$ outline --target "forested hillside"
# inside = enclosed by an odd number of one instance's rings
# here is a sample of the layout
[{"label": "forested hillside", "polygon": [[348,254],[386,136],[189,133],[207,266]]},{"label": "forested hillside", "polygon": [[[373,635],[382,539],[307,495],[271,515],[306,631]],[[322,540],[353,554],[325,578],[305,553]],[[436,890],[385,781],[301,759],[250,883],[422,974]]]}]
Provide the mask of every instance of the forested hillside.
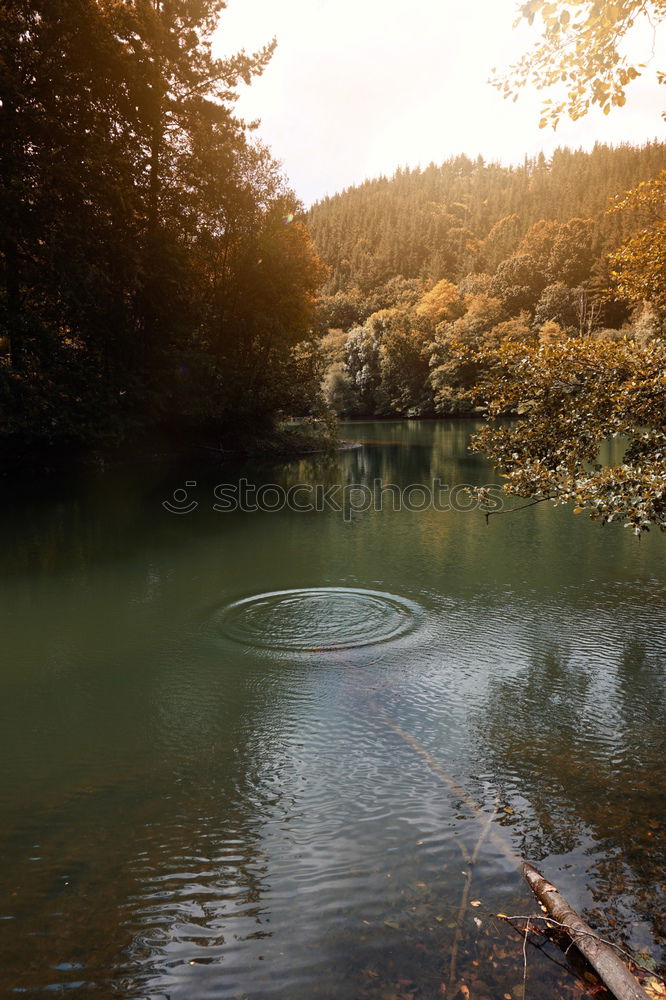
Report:
[{"label": "forested hillside", "polygon": [[666,145],[655,142],[640,148],[597,146],[589,153],[559,149],[548,162],[543,156],[517,167],[504,167],[461,156],[424,170],[399,170],[393,178],[372,180],[319,203],[310,210],[309,223],[315,246],[330,270],[319,301],[318,321],[327,368],[325,391],[330,404],[341,414],[446,414],[472,411],[486,402],[476,389],[482,371],[478,357],[511,342],[530,346],[578,337],[598,339],[628,338],[643,342],[663,335],[666,304],[666,260],[664,256],[664,188]]},{"label": "forested hillside", "polygon": [[530,227],[541,219],[565,222],[574,218],[595,219],[591,248],[595,259],[619,245],[632,228],[631,220],[605,215],[609,199],[666,169],[666,144],[656,142],[642,147],[597,145],[590,153],[559,148],[548,162],[543,155],[518,167],[504,167],[459,155],[439,166],[398,170],[393,177],[372,180],[315,204],[309,212],[308,220],[316,248],[331,272],[324,289],[327,294],[356,287],[365,293],[396,277],[458,281],[470,271],[494,272],[498,264],[514,251]]}]

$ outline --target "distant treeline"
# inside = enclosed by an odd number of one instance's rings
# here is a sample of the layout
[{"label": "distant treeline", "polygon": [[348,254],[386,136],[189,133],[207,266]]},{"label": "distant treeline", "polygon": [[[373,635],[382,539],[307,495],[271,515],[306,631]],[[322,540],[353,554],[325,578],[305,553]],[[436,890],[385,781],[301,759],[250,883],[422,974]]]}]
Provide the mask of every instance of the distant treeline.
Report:
[{"label": "distant treeline", "polygon": [[252,141],[247,126],[232,113],[236,84],[262,72],[273,49],[219,61],[211,52],[211,37],[224,6],[223,0],[171,0],[167,3],[120,0],[21,0],[1,6],[0,26],[0,449],[59,444],[67,449],[132,439],[150,429],[160,429],[170,439],[208,431],[214,440],[230,444],[244,436],[270,434],[278,414],[315,406],[320,377],[311,348],[312,306],[323,273],[294,199],[267,151]]},{"label": "distant treeline", "polygon": [[[575,336],[608,339],[625,336],[642,341],[664,335],[666,279],[663,266],[664,231],[661,171],[666,170],[666,144],[654,142],[641,147],[597,145],[590,153],[559,148],[548,161],[543,155],[518,167],[504,167],[461,156],[425,169],[401,169],[391,179],[372,180],[312,206],[308,218],[314,244],[330,271],[319,300],[318,323],[326,365],[325,392],[330,404],[341,414],[441,414],[472,411],[485,403],[474,390],[480,373],[471,355],[487,354],[505,342],[546,343]],[[639,190],[622,199],[629,189]]]},{"label": "distant treeline", "polygon": [[313,205],[307,219],[318,252],[331,271],[323,290],[326,294],[357,288],[365,294],[397,276],[436,281],[444,277],[456,283],[469,272],[494,272],[500,262],[510,255],[534,223],[543,220],[567,221],[574,218],[595,219],[591,252],[596,260],[619,245],[633,229],[631,219],[604,215],[611,198],[666,169],[666,143],[653,142],[641,147],[596,145],[590,153],[560,148],[549,158],[526,159],[522,166],[506,167],[461,155],[427,168],[400,169],[390,178],[373,179]]}]

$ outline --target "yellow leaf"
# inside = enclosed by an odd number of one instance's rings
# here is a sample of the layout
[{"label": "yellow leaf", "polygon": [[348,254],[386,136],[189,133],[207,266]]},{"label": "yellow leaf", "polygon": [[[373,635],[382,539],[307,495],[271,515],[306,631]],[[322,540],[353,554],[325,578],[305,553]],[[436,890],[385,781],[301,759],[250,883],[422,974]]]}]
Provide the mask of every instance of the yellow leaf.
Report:
[{"label": "yellow leaf", "polygon": [[666,997],[666,986],[654,977],[650,977],[644,984],[644,987],[649,996],[655,1000],[662,1000],[662,998]]}]

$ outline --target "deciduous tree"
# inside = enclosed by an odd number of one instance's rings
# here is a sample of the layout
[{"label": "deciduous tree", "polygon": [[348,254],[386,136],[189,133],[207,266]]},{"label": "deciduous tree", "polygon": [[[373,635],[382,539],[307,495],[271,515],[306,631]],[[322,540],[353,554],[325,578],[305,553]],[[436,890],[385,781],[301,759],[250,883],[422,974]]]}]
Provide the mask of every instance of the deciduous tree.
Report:
[{"label": "deciduous tree", "polygon": [[[506,492],[541,502],[574,503],[576,514],[585,512],[604,523],[618,519],[638,535],[655,524],[666,530],[666,427],[664,423],[664,400],[666,396],[666,346],[656,343],[641,348],[630,342],[609,343],[576,339],[533,347],[506,343],[499,352],[475,358],[487,366],[481,389],[488,401],[490,415],[500,421],[483,429],[474,441],[474,449],[483,451],[506,475]],[[609,439],[621,437],[627,441],[621,462],[608,465],[600,464],[600,451]],[[519,420],[510,424],[500,419],[510,413],[521,415]]]},{"label": "deciduous tree", "polygon": [[[508,96],[515,96],[527,85],[554,91],[555,96],[544,101],[540,126],[555,126],[565,112],[574,120],[581,117],[596,104],[607,115],[614,106],[625,105],[628,85],[642,74],[644,64],[630,62],[622,50],[622,41],[636,22],[643,22],[653,27],[666,18],[666,0],[529,0],[521,5],[519,20],[524,19],[531,25],[538,21],[541,31],[540,41],[513,66],[507,76],[495,78],[495,83]],[[657,74],[660,83],[665,81],[665,73],[659,68]]]},{"label": "deciduous tree", "polygon": [[615,212],[628,212],[638,217],[644,226],[608,256],[611,273],[618,295],[634,305],[645,303],[653,308],[662,324],[666,321],[666,169],[652,180],[643,183],[615,200],[611,210]]}]

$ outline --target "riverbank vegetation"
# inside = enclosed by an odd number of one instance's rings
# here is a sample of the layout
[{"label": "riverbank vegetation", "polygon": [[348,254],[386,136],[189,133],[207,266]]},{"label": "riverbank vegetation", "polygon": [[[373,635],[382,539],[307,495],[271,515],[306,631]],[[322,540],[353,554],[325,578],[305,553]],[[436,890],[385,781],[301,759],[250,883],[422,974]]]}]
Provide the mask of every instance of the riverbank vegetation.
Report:
[{"label": "riverbank vegetation", "polygon": [[328,402],[344,415],[441,416],[484,411],[488,400],[481,384],[482,358],[508,344],[521,345],[528,351],[540,345],[584,339],[605,342],[629,340],[641,346],[664,335],[666,270],[663,266],[663,187],[666,174],[666,144],[652,143],[641,148],[597,146],[591,153],[559,149],[549,162],[542,156],[513,169],[460,156],[440,166],[398,171],[393,178],[373,180],[314,206],[308,217],[315,245],[330,270],[317,311],[326,369],[324,387]]},{"label": "riverbank vegetation", "polygon": [[[507,492],[537,501],[569,502],[604,523],[618,519],[639,534],[655,524],[666,530],[666,429],[664,425],[666,345],[666,145],[655,143],[639,149],[598,147],[589,154],[562,149],[548,163],[543,157],[513,169],[459,157],[439,167],[399,172],[390,180],[372,181],[314,207],[309,216],[315,242],[329,266],[330,274],[318,311],[326,373],[323,385],[328,405],[339,413],[352,416],[414,416],[485,415],[493,420],[473,442],[505,475]],[[621,464],[604,469],[596,463],[603,443],[618,434],[629,441]],[[507,426],[506,416],[520,418]]]},{"label": "riverbank vegetation", "polygon": [[[635,528],[661,518],[652,478],[661,475],[663,386],[658,373],[666,329],[666,144],[565,149],[509,167],[461,155],[424,169],[400,169],[303,210],[268,151],[253,139],[252,126],[233,113],[237,87],[264,72],[275,46],[225,59],[214,57],[211,38],[225,6],[222,0],[175,0],[150,4],[104,0],[21,0],[0,12],[0,256],[0,456],[84,454],[121,446],[137,453],[207,451],[319,449],[332,441],[331,417],[521,415],[534,427],[540,415],[560,436],[482,437],[490,456],[506,470],[515,491],[589,501],[602,519],[617,515],[589,492],[586,475],[571,472],[590,460],[604,434],[643,434],[625,407],[591,422],[581,417],[599,376],[612,399],[620,399],[632,375],[656,401],[653,412],[637,406],[651,439],[635,443],[624,464],[638,473],[634,504],[619,506]],[[522,14],[544,18],[544,45],[559,48],[562,32],[601,31],[609,64],[603,92],[589,81],[573,105],[550,105],[544,124],[566,111],[582,115],[590,104],[619,105],[634,75],[619,63],[616,42],[627,19],[584,22],[553,21],[555,6],[533,0]],[[536,66],[538,87],[552,84],[542,52]],[[548,450],[548,483],[534,472]],[[519,64],[515,86],[524,85],[527,62]],[[306,417],[298,431],[284,420]]]},{"label": "riverbank vegetation", "polygon": [[252,139],[252,128],[233,113],[237,85],[263,73],[274,48],[217,60],[212,51],[212,36],[225,4],[220,0],[172,0],[168,3],[110,2],[103,0],[23,0],[0,11],[0,101],[2,294],[0,304],[0,449],[4,456],[31,451],[63,454],[126,443],[178,447],[184,440],[235,449],[270,437],[280,415],[316,411],[321,374],[312,341],[311,311],[323,271],[299,212],[300,207],[267,150]]}]

